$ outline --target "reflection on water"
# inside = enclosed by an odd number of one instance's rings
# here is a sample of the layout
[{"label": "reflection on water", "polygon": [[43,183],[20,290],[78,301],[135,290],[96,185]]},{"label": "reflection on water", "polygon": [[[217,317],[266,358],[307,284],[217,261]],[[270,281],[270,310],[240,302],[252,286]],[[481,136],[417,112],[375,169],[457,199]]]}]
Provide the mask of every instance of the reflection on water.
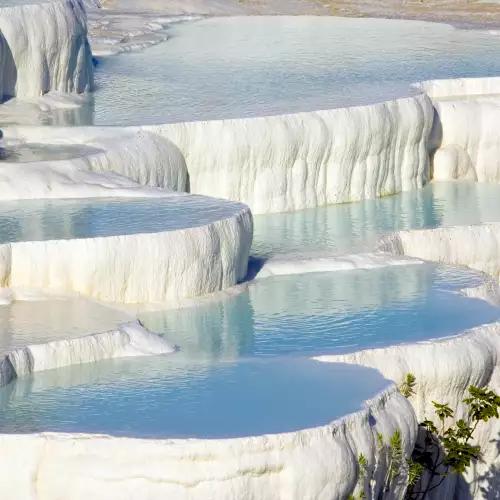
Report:
[{"label": "reflection on water", "polygon": [[469,270],[456,270],[424,264],[367,270],[271,277],[256,281],[244,292],[230,299],[224,298],[193,308],[139,313],[139,319],[148,329],[164,335],[192,358],[225,359],[233,360],[241,356],[307,355],[345,352],[441,337],[482,324],[500,320],[500,309],[479,300],[471,300],[453,292],[465,287],[477,285],[482,282],[482,275]]},{"label": "reflection on water", "polygon": [[83,238],[169,231],[208,224],[232,215],[241,209],[241,205],[228,201],[178,194],[174,194],[167,198],[123,199],[109,198],[70,200],[27,200],[6,202],[0,200],[0,243],[21,241]]},{"label": "reflection on water", "polygon": [[180,354],[129,360],[104,361],[93,365],[91,370],[84,366],[67,368],[38,374],[34,377],[26,378],[0,390],[0,432],[32,432],[47,431],[106,433],[110,435],[161,438],[201,437],[208,438],[226,438],[286,432],[323,425],[341,416],[361,409],[362,403],[390,384],[375,370],[350,365],[326,364],[305,359],[269,360],[264,359],[232,363],[212,364],[183,359]]},{"label": "reflection on water", "polygon": [[372,250],[377,240],[384,234],[400,230],[500,221],[500,185],[460,182],[434,182],[419,190],[415,190],[388,197],[346,204],[333,205],[280,214],[258,215],[254,217],[254,237],[252,255],[263,257],[289,253],[304,254],[327,252],[348,253]]}]

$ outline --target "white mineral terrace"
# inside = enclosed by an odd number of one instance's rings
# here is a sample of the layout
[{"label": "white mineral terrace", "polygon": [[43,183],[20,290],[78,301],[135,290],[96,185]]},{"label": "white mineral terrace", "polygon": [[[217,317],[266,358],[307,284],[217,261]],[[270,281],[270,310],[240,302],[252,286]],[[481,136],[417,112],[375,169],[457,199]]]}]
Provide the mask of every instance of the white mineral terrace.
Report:
[{"label": "white mineral terrace", "polygon": [[[345,500],[353,491],[369,498],[403,499],[404,483],[382,491],[389,465],[377,441],[401,430],[404,457],[412,455],[420,421],[432,416],[431,401],[447,402],[462,416],[462,400],[470,384],[500,390],[500,137],[500,69],[495,59],[500,43],[495,35],[420,22],[323,18],[205,18],[210,14],[242,14],[245,6],[224,0],[134,4],[121,0],[100,7],[96,0],[0,1],[0,85],[2,134],[0,156],[0,486],[1,498],[28,500],[166,500]],[[428,497],[438,500],[490,499],[499,494],[499,422],[493,419],[477,428],[483,457],[463,478],[451,477]],[[416,395],[407,400],[396,388],[409,371],[417,376]],[[370,474],[358,485],[360,452],[366,457]]]}]

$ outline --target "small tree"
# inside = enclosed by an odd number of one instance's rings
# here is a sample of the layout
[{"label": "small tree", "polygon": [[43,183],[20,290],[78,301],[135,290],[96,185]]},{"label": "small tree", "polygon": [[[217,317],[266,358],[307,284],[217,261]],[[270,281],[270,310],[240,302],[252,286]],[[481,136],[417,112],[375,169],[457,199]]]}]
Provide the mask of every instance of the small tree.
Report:
[{"label": "small tree", "polygon": [[[491,390],[470,386],[468,390],[470,396],[464,399],[463,403],[468,407],[468,421],[461,419],[448,426],[447,422],[454,418],[454,411],[446,404],[432,402],[439,423],[437,427],[432,420],[426,420],[419,425],[422,435],[416,445],[408,465],[408,484],[405,496],[406,500],[424,500],[428,493],[438,488],[446,478],[455,474],[463,474],[470,466],[472,461],[478,459],[481,451],[479,446],[470,444],[479,422],[487,422],[490,418],[499,418],[500,397]],[[408,374],[400,387],[400,391],[407,397],[411,397],[415,392],[416,380],[413,374]]]}]

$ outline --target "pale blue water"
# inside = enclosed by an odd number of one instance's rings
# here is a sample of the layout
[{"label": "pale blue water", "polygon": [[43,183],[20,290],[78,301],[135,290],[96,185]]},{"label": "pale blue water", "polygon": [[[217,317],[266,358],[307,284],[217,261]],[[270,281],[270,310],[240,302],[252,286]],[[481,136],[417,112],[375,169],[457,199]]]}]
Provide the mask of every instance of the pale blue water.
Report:
[{"label": "pale blue water", "polygon": [[148,329],[164,335],[192,358],[220,359],[261,356],[308,355],[351,352],[363,349],[412,342],[446,336],[482,324],[500,320],[500,309],[480,300],[473,300],[454,293],[462,288],[480,284],[483,276],[473,271],[439,267],[431,264],[422,264],[366,270],[271,277],[255,281],[245,292],[230,299],[220,299],[198,307],[138,314],[139,319]]},{"label": "pale blue water", "polygon": [[[59,431],[96,432],[143,437],[236,437],[288,431],[321,425],[357,409],[389,383],[378,374],[360,367],[321,365],[306,359],[316,354],[339,353],[442,337],[479,325],[500,320],[500,309],[478,300],[467,299],[457,293],[461,288],[479,285],[485,277],[477,272],[422,264],[377,269],[274,277],[254,281],[244,293],[225,300],[216,300],[194,308],[142,313],[138,317],[147,327],[176,343],[181,351],[171,356],[98,363],[43,373],[19,381],[0,391],[0,432]],[[500,187],[468,183],[445,183],[428,186],[424,190],[357,204],[334,206],[288,214],[256,217],[256,252],[261,255],[349,251],[369,247],[380,235],[397,229],[499,220]],[[162,206],[162,200],[76,201],[0,203],[0,213],[25,231],[19,234],[0,218],[0,232],[6,240],[103,235],[156,230],[168,226],[176,216],[196,225],[206,213]]]},{"label": "pale blue water", "polygon": [[239,203],[203,197],[175,195],[167,198],[111,198],[68,200],[44,200],[0,201],[0,243],[35,240],[68,239],[123,235],[169,231],[204,225],[234,215],[244,207]]},{"label": "pale blue water", "polygon": [[92,118],[90,112],[80,119],[92,121],[96,124],[143,124],[270,115],[377,102],[411,94],[409,84],[425,79],[500,75],[500,38],[483,31],[459,30],[447,25],[378,19],[347,19],[327,17],[261,17],[216,18],[176,25],[169,30],[170,40],[141,52],[102,58],[95,71],[96,88]]},{"label": "pale blue water", "polygon": [[40,161],[59,160],[70,159],[100,152],[102,150],[84,145],[70,144],[52,144],[30,143],[26,143],[15,146],[0,147],[0,166],[2,162],[17,163]]},{"label": "pale blue water", "polygon": [[187,437],[226,438],[285,432],[322,425],[361,408],[362,403],[390,384],[380,373],[357,366],[319,363],[307,358],[315,354],[347,352],[358,349],[438,337],[486,322],[500,319],[500,310],[478,300],[468,300],[452,292],[464,286],[481,283],[481,276],[476,273],[439,268],[428,264],[389,269],[304,275],[264,279],[250,288],[248,292],[230,300],[213,302],[203,307],[140,315],[141,320],[149,327],[177,343],[181,350],[172,355],[110,361],[50,371],[17,381],[0,391],[0,432],[33,432],[46,431],[103,433],[121,436],[164,438]]},{"label": "pale blue water", "polygon": [[382,235],[399,230],[424,228],[500,221],[500,185],[465,182],[437,182],[428,185],[422,189],[403,193],[393,196],[347,204],[333,205],[280,214],[258,215],[254,217],[254,236],[252,252],[254,256],[265,257],[285,253],[302,254],[331,252],[336,253],[348,253],[371,250]]},{"label": "pale blue water", "polygon": [[323,363],[302,359],[242,361],[215,365],[187,361],[176,354],[171,356],[94,363],[91,371],[84,366],[41,373],[0,390],[0,432],[35,432],[46,430],[65,432],[88,432],[139,437],[168,438],[193,437],[224,438],[285,432],[323,425],[337,418],[360,409],[363,402],[388,386],[389,382],[374,370],[354,366]]}]

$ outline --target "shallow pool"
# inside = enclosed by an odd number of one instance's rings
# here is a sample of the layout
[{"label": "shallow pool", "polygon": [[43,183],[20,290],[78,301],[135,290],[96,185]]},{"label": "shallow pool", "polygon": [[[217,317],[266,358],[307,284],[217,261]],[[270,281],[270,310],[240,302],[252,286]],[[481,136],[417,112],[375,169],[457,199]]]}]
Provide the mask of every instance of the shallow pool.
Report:
[{"label": "shallow pool", "polygon": [[377,241],[382,235],[399,230],[470,224],[500,221],[500,185],[460,181],[456,182],[434,182],[421,189],[373,200],[365,200],[358,203],[340,204],[314,208],[294,212],[254,216],[254,236],[252,252],[254,256],[264,258],[283,254],[304,255],[322,255],[334,253],[341,254],[372,250]]},{"label": "shallow pool", "polygon": [[202,437],[207,438],[226,438],[288,432],[327,424],[333,420],[361,409],[364,401],[373,397],[391,383],[374,370],[350,365],[322,363],[311,360],[296,358],[269,361],[264,359],[215,365],[208,363],[188,361],[179,355],[141,359],[106,361],[92,365],[92,371],[83,366],[38,373],[36,377],[23,379],[0,390],[0,432],[31,432],[48,431],[102,433],[121,436],[160,438]]},{"label": "shallow pool", "polygon": [[18,348],[22,348],[29,344],[44,343],[52,341],[79,337],[116,329],[119,324],[133,320],[134,318],[125,313],[115,310],[80,297],[50,298],[43,300],[36,296],[25,292],[23,300],[6,305],[0,305],[0,357],[7,351]]},{"label": "shallow pool", "polygon": [[484,276],[474,271],[439,267],[430,263],[375,269],[271,277],[257,280],[244,292],[229,299],[224,296],[199,307],[140,313],[138,317],[148,329],[165,335],[168,340],[178,345],[183,352],[194,358],[234,360],[238,357],[300,355],[353,352],[362,349],[413,342],[446,336],[482,324],[500,320],[500,309],[485,302],[464,297],[455,292],[463,288],[480,284]]},{"label": "shallow pool", "polygon": [[240,203],[198,196],[186,196],[177,192],[163,198],[123,198],[63,200],[42,200],[0,201],[0,243],[23,241],[36,241],[58,239],[89,238],[169,231],[204,225],[232,216],[244,208]]},{"label": "shallow pool", "polygon": [[420,22],[377,19],[353,19],[325,17],[261,17],[216,18],[176,25],[169,30],[172,39],[143,51],[101,59],[96,69],[96,89],[93,106],[93,115],[84,113],[84,120],[92,119],[95,124],[145,124],[269,115],[372,103],[412,94],[409,85],[414,82],[435,78],[494,76],[500,74],[500,38],[483,31],[459,30],[447,25]]}]

